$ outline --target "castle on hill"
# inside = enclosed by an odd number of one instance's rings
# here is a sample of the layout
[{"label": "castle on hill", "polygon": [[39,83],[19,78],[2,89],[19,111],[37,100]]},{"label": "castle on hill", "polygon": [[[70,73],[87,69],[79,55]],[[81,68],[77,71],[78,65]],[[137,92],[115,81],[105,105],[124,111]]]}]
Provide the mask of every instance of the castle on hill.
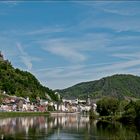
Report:
[{"label": "castle on hill", "polygon": [[4,62],[6,64],[10,64],[11,66],[11,62],[10,62],[7,60],[5,60],[3,55],[1,51],[0,52],[0,62]]},{"label": "castle on hill", "polygon": [[4,58],[2,52],[0,50],[0,60],[2,60],[3,62]]}]

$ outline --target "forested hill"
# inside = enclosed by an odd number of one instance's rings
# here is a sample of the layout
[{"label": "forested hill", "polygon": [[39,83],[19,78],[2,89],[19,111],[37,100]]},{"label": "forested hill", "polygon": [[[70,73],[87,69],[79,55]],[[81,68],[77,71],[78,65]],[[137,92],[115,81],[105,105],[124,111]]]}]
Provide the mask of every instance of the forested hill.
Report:
[{"label": "forested hill", "polygon": [[57,98],[53,91],[46,87],[42,86],[39,82],[35,77],[35,76],[28,72],[17,69],[14,68],[9,61],[5,60],[4,60],[2,56],[0,56],[0,92],[6,91],[6,93],[10,95],[14,95],[23,97],[27,97],[27,96],[31,98],[32,99],[36,99],[36,97],[40,97],[45,99],[46,98],[46,94],[48,94],[51,99],[56,100],[57,100]]},{"label": "forested hill", "polygon": [[126,75],[122,74],[120,75],[115,75],[103,78],[99,80],[87,82],[80,83],[71,87],[70,87],[66,89],[61,90],[57,90],[63,97],[68,98],[73,98],[71,97],[78,98],[86,98],[88,94],[92,98],[100,98],[106,96],[111,96],[116,97],[120,99],[124,99],[126,97],[133,97],[140,98],[140,77],[131,75]]}]

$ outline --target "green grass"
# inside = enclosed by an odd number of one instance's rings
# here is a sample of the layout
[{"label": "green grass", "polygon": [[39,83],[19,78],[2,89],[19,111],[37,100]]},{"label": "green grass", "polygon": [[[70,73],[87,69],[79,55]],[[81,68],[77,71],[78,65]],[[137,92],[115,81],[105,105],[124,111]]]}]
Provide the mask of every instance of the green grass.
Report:
[{"label": "green grass", "polygon": [[13,117],[26,116],[48,116],[49,114],[49,112],[0,112],[0,117]]}]

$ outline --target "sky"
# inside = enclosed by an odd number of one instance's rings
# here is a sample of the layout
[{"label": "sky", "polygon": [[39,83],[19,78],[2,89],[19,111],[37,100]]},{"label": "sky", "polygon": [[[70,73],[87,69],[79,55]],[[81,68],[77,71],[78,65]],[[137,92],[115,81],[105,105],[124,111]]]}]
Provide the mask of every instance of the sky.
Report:
[{"label": "sky", "polygon": [[36,76],[40,82],[42,84],[52,89],[64,89],[80,82],[90,81],[99,79],[103,77],[110,76],[116,74],[131,74],[140,76],[140,1],[64,1],[10,1],[0,1],[0,49],[4,55],[5,59],[9,60],[15,68],[30,72]]}]

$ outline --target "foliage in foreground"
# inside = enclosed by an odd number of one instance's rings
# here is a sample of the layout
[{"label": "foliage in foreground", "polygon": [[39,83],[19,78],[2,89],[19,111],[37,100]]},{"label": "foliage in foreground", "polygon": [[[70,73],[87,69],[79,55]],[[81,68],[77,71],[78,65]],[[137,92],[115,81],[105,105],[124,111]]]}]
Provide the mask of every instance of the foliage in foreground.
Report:
[{"label": "foliage in foreground", "polygon": [[97,112],[101,115],[99,116],[103,116],[102,118],[106,120],[119,120],[125,123],[133,122],[135,121],[139,121],[140,123],[140,100],[134,101],[130,100],[132,101],[121,101],[114,98],[107,97],[109,98],[104,98],[98,101],[97,104]]},{"label": "foliage in foreground", "polygon": [[108,97],[104,98],[103,99],[98,101],[97,104],[97,112],[102,116],[114,115],[117,110],[118,110],[119,104],[119,100],[118,100],[114,98],[109,97],[107,98]]}]

